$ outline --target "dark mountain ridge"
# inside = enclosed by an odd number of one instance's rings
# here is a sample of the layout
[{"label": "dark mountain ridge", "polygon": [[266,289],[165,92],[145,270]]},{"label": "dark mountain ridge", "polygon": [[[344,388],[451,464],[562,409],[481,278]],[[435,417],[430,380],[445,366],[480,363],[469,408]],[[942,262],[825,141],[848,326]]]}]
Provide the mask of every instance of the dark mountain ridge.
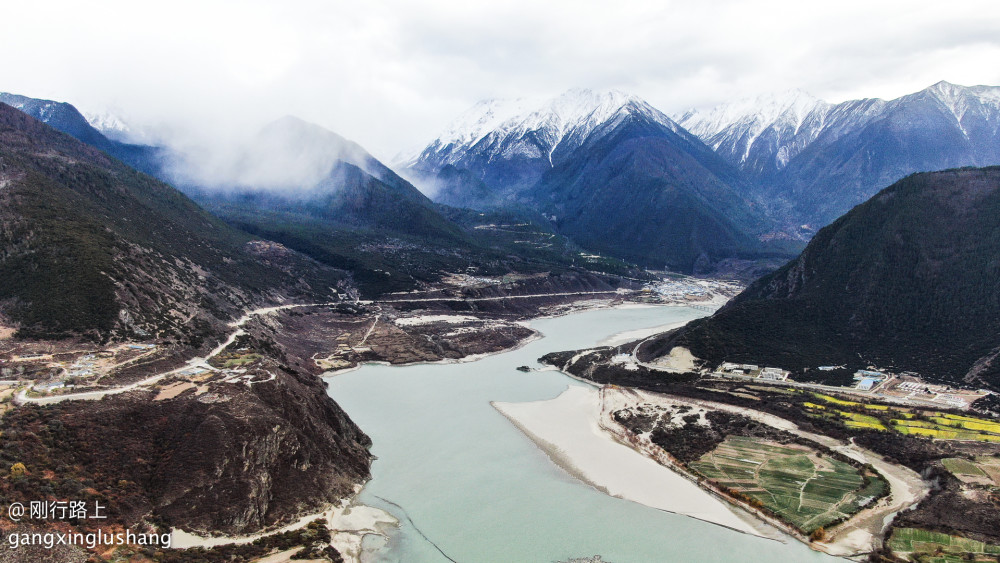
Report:
[{"label": "dark mountain ridge", "polygon": [[771,365],[800,370],[821,365],[876,366],[902,371],[914,371],[932,380],[1000,388],[1000,240],[1000,167],[915,174],[895,183],[819,232],[799,257],[759,280],[711,317],[695,321],[675,333],[665,335],[644,348],[644,354],[651,357],[668,353],[675,346],[687,347],[697,357],[713,365],[725,360]]},{"label": "dark mountain ridge", "polygon": [[212,327],[253,306],[297,297],[312,300],[330,300],[336,296],[335,286],[345,287],[346,275],[279,246],[254,239],[211,216],[178,191],[4,104],[0,104],[0,218],[4,227],[0,234],[0,313],[24,335],[45,337],[87,334],[94,338],[174,336],[197,340],[212,331]]},{"label": "dark mountain ridge", "polygon": [[691,272],[728,257],[749,257],[760,253],[762,245],[755,237],[765,231],[767,222],[764,216],[750,208],[728,182],[736,182],[739,174],[700,143],[678,134],[643,114],[627,109],[620,117],[597,128],[570,157],[544,175],[527,197],[544,214],[555,216],[558,229],[582,246],[646,265]]},{"label": "dark mountain ridge", "polygon": [[161,147],[127,143],[110,139],[90,124],[77,108],[69,103],[38,99],[14,94],[0,92],[0,102],[15,108],[50,126],[110,155],[138,170],[162,179],[164,165],[169,157],[168,152]]}]

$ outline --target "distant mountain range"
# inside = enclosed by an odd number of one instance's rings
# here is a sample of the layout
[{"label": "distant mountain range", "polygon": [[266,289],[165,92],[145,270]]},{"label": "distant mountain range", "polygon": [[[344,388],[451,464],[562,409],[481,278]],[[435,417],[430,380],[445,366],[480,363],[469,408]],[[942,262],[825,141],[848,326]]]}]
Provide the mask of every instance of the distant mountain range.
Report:
[{"label": "distant mountain range", "polygon": [[585,89],[573,89],[555,98],[539,102],[524,100],[487,100],[477,104],[461,115],[417,156],[401,164],[420,170],[436,171],[449,165],[472,172],[488,185],[505,194],[515,194],[534,185],[545,172],[567,161],[595,130],[629,113],[640,114],[676,133],[683,131],[676,123],[641,99],[619,91],[597,92]]},{"label": "distant mountain range", "polygon": [[[441,277],[446,272],[469,271],[483,274],[583,270],[643,275],[621,261],[586,252],[565,237],[553,232],[549,222],[534,210],[515,206],[488,213],[467,213],[435,204],[408,182],[355,143],[321,127],[288,116],[266,126],[235,148],[206,147],[204,151],[178,152],[165,147],[133,145],[108,139],[70,104],[5,95],[23,111],[131,165],[177,187],[210,212],[242,230],[303,253],[324,264],[350,272],[364,295],[374,296],[387,291],[408,290]],[[457,176],[462,187],[469,174],[461,171]]]},{"label": "distant mountain range", "polygon": [[522,100],[483,102],[470,109],[419,154],[405,163],[411,176],[442,203],[479,209],[514,204],[524,205],[549,217],[558,230],[583,246],[649,266],[685,271],[709,271],[715,263],[728,258],[760,258],[769,252],[760,238],[770,231],[771,221],[742,196],[749,188],[738,171],[667,116],[639,98],[616,91],[601,93],[585,90],[572,90],[553,99],[534,105]]},{"label": "distant mountain range", "polygon": [[[799,91],[747,100],[706,111],[687,111],[675,121],[635,95],[575,89],[548,100],[489,100],[470,108],[419,153],[403,161],[398,175],[357,145],[320,127],[289,117],[267,126],[226,161],[199,168],[198,159],[166,148],[131,144],[106,137],[69,104],[0,93],[0,99],[144,172],[174,184],[232,224],[296,248],[337,267],[365,271],[363,279],[391,278],[370,287],[397,288],[433,278],[435,269],[476,267],[520,254],[519,247],[483,239],[486,217],[448,211],[439,205],[527,218],[537,233],[551,232],[569,240],[542,260],[571,265],[582,255],[572,245],[645,266],[692,273],[730,272],[743,267],[749,277],[796,254],[815,231],[907,173],[1000,163],[1000,87],[963,87],[941,82],[919,92],[893,100],[867,99],[830,104]],[[425,255],[399,271],[398,259],[356,249],[398,247],[401,240]],[[91,118],[121,140],[128,128],[115,117],[98,115]],[[451,253],[456,260],[429,259]]]},{"label": "distant mountain range", "polygon": [[753,199],[769,207],[780,218],[818,228],[830,222],[883,187],[911,173],[965,166],[1000,165],[1000,87],[984,86],[964,87],[941,81],[921,91],[892,100],[866,99],[830,104],[799,91],[741,101],[705,111],[691,111],[676,117],[679,123],[694,133],[728,162],[743,171],[755,186]]},{"label": "distant mountain range", "polygon": [[711,317],[692,322],[677,332],[660,337],[643,347],[644,360],[667,354],[676,346],[684,346],[711,366],[726,361],[777,366],[798,370],[825,365],[844,365],[852,370],[872,365],[897,371],[912,370],[932,380],[1000,388],[1000,233],[1000,167],[977,169],[960,169],[912,175],[885,189],[816,234],[801,255],[778,270],[758,280]]}]

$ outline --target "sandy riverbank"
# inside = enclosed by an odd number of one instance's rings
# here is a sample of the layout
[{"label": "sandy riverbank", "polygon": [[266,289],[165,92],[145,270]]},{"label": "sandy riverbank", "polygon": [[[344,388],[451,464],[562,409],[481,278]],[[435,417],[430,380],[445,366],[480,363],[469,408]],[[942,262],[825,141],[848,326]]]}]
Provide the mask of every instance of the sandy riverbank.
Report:
[{"label": "sandy riverbank", "polygon": [[323,511],[304,516],[292,523],[278,529],[247,536],[218,536],[204,537],[177,529],[171,529],[172,542],[171,546],[176,549],[199,547],[207,548],[228,544],[246,544],[262,537],[278,533],[300,529],[317,519],[324,519],[332,535],[331,545],[341,553],[346,563],[361,563],[363,547],[362,543],[365,536],[374,535],[387,539],[389,530],[398,526],[398,521],[386,512],[376,508],[355,503],[354,499],[361,490],[361,486],[357,486],[354,497],[346,500]]},{"label": "sandy riverbank", "polygon": [[599,392],[592,388],[572,386],[555,399],[522,403],[492,403],[494,407],[530,438],[558,465],[575,477],[610,495],[662,510],[692,517],[750,534],[761,535],[761,531],[733,511],[728,505],[657,462],[618,442],[598,425],[601,410]]}]

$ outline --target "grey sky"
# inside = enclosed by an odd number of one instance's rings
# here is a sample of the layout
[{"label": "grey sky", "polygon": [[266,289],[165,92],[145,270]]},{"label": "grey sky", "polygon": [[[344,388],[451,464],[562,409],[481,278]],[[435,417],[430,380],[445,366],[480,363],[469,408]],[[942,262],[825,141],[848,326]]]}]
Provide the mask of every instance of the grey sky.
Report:
[{"label": "grey sky", "polygon": [[0,90],[67,101],[86,109],[108,108],[192,143],[205,136],[236,136],[287,113],[318,123],[360,143],[384,160],[428,141],[450,120],[482,97],[553,96],[571,87],[618,88],[639,94],[667,113],[797,86],[830,101],[869,96],[889,98],[915,91],[942,79],[961,84],[1000,84],[1000,4],[994,0],[957,0],[948,3],[883,0],[812,2],[797,0],[737,1],[569,1],[507,0],[503,2],[409,1],[168,1],[40,2],[5,2],[0,27],[0,52],[4,53]]}]

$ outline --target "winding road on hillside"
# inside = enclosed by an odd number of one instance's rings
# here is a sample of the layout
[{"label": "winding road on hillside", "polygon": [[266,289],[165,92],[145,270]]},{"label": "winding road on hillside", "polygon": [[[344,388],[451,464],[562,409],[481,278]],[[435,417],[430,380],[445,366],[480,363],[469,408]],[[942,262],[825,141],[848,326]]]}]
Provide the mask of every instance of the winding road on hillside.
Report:
[{"label": "winding road on hillside", "polygon": [[228,325],[235,330],[221,343],[206,356],[192,358],[179,367],[124,386],[88,392],[64,394],[40,397],[31,397],[27,395],[29,389],[22,389],[16,396],[14,401],[18,404],[24,404],[31,403],[45,405],[70,400],[98,400],[105,396],[124,393],[142,387],[151,385],[164,378],[190,369],[197,368],[215,370],[207,361],[220,353],[240,336],[246,333],[241,329],[249,320],[257,316],[266,315],[279,311],[294,308],[332,305],[338,302],[328,302],[326,303],[292,304],[260,308],[248,312]]}]

